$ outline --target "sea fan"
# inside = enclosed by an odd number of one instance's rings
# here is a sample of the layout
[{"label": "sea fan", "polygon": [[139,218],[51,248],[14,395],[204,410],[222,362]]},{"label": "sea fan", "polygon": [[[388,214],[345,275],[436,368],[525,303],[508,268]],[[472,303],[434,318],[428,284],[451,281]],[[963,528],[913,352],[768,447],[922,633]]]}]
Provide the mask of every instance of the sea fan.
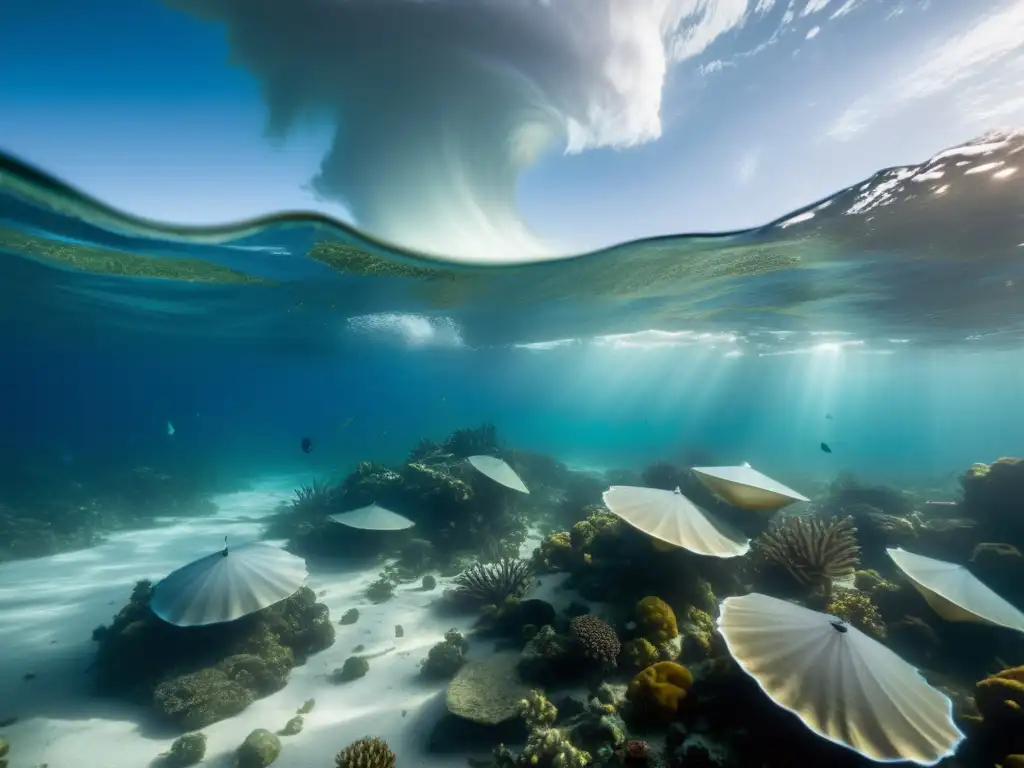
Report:
[{"label": "sea fan", "polygon": [[851,516],[841,519],[833,518],[827,524],[816,518],[800,517],[790,517],[758,537],[758,548],[764,557],[785,568],[799,583],[810,586],[822,585],[827,587],[833,579],[852,575],[859,563],[859,548],[856,537],[857,529],[853,526]]},{"label": "sea fan", "polygon": [[302,486],[295,491],[295,496],[291,501],[293,511],[303,517],[319,517],[327,514],[334,500],[334,489],[327,482],[314,480],[312,484]]},{"label": "sea fan", "polygon": [[509,598],[521,598],[527,593],[532,585],[533,572],[530,562],[515,558],[504,558],[492,564],[477,564],[452,579],[457,586],[455,596],[459,601],[480,605],[501,605]]}]

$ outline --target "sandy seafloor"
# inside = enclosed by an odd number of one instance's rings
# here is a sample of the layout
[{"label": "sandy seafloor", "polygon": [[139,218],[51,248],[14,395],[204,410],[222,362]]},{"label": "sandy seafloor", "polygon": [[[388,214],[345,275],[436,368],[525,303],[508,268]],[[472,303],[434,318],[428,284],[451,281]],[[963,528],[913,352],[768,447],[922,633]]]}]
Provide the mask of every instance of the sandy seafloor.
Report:
[{"label": "sandy seafloor", "polygon": [[[143,768],[169,747],[176,735],[158,722],[150,709],[94,696],[89,668],[95,652],[92,629],[109,622],[127,601],[138,579],[158,580],[174,569],[221,546],[225,535],[237,543],[259,537],[261,518],[290,496],[303,479],[278,477],[254,485],[253,490],[216,497],[219,511],[213,517],[168,520],[165,527],[116,534],[96,548],[44,558],[0,564],[0,721],[17,716],[17,722],[0,730],[11,745],[10,768]],[[362,595],[366,586],[377,578],[384,563],[361,564],[356,568],[341,563],[310,563],[308,584],[329,607],[338,634],[335,644],[293,671],[285,689],[253,704],[243,714],[203,729],[209,740],[204,766],[233,766],[235,749],[255,727],[278,732],[308,698],[317,700],[301,734],[281,737],[283,751],[275,766],[289,768],[333,765],[337,751],[367,734],[385,739],[397,756],[397,765],[427,768],[465,768],[465,754],[426,752],[431,731],[445,711],[445,681],[427,683],[418,676],[420,661],[451,626],[468,632],[474,617],[445,615],[429,608],[449,580],[439,578],[436,591],[420,592],[418,583],[398,586],[394,600],[375,606]],[[371,660],[368,675],[351,683],[333,684],[327,678],[361,643]],[[546,579],[530,596],[547,599],[560,609],[571,597],[570,593],[553,591],[555,584]],[[356,625],[338,626],[342,612],[354,606],[361,612]],[[487,653],[493,645],[482,641],[471,646],[470,659]],[[404,637],[395,638],[395,625],[403,626]],[[538,542],[527,541],[524,554]]]}]

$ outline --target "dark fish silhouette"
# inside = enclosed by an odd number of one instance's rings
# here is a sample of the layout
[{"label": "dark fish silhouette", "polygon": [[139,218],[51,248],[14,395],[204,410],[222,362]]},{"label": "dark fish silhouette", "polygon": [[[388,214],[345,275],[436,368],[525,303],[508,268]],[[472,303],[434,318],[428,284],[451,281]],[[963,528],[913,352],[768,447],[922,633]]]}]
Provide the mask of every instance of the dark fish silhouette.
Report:
[{"label": "dark fish silhouette", "polygon": [[832,414],[828,413],[825,415],[825,419],[830,420],[834,419],[833,418]]},{"label": "dark fish silhouette", "polygon": [[313,445],[311,438],[307,437],[303,437],[301,441],[301,448],[303,452],[307,454],[311,452]]},{"label": "dark fish silhouette", "polygon": [[820,442],[820,448],[822,452],[831,454],[832,450],[828,444],[824,442]]}]

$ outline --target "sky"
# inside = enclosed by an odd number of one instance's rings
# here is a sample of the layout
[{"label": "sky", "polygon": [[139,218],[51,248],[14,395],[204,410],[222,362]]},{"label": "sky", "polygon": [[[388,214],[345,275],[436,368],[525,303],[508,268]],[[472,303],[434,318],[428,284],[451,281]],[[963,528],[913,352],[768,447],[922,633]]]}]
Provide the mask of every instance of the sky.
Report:
[{"label": "sky", "polygon": [[720,231],[765,223],[891,165],[911,164],[990,129],[1024,124],[1024,0],[383,0],[92,0],[6,4],[0,11],[0,147],[103,201],[136,215],[179,224],[222,223],[283,210],[314,209],[343,219],[398,245],[455,257],[497,260],[577,252],[659,234]]}]

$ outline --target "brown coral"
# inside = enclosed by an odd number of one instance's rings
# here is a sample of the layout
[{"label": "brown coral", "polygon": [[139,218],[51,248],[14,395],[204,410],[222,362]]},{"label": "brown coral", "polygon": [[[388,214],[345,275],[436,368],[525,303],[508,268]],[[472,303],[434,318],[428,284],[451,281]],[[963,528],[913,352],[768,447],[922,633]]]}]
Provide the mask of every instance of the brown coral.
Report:
[{"label": "brown coral", "polygon": [[613,627],[601,618],[588,614],[573,618],[570,622],[570,631],[572,635],[582,646],[587,657],[605,662],[611,665],[615,665],[621,648],[619,639]]},{"label": "brown coral", "polygon": [[758,548],[764,557],[786,569],[799,583],[810,586],[823,585],[827,586],[832,580],[853,574],[859,562],[860,548],[857,543],[856,534],[857,530],[852,523],[852,518],[833,519],[827,523],[815,518],[803,517],[791,517],[759,536]]},{"label": "brown coral", "polygon": [[390,749],[385,741],[376,737],[363,737],[342,750],[336,757],[336,768],[396,768],[396,755]]}]

